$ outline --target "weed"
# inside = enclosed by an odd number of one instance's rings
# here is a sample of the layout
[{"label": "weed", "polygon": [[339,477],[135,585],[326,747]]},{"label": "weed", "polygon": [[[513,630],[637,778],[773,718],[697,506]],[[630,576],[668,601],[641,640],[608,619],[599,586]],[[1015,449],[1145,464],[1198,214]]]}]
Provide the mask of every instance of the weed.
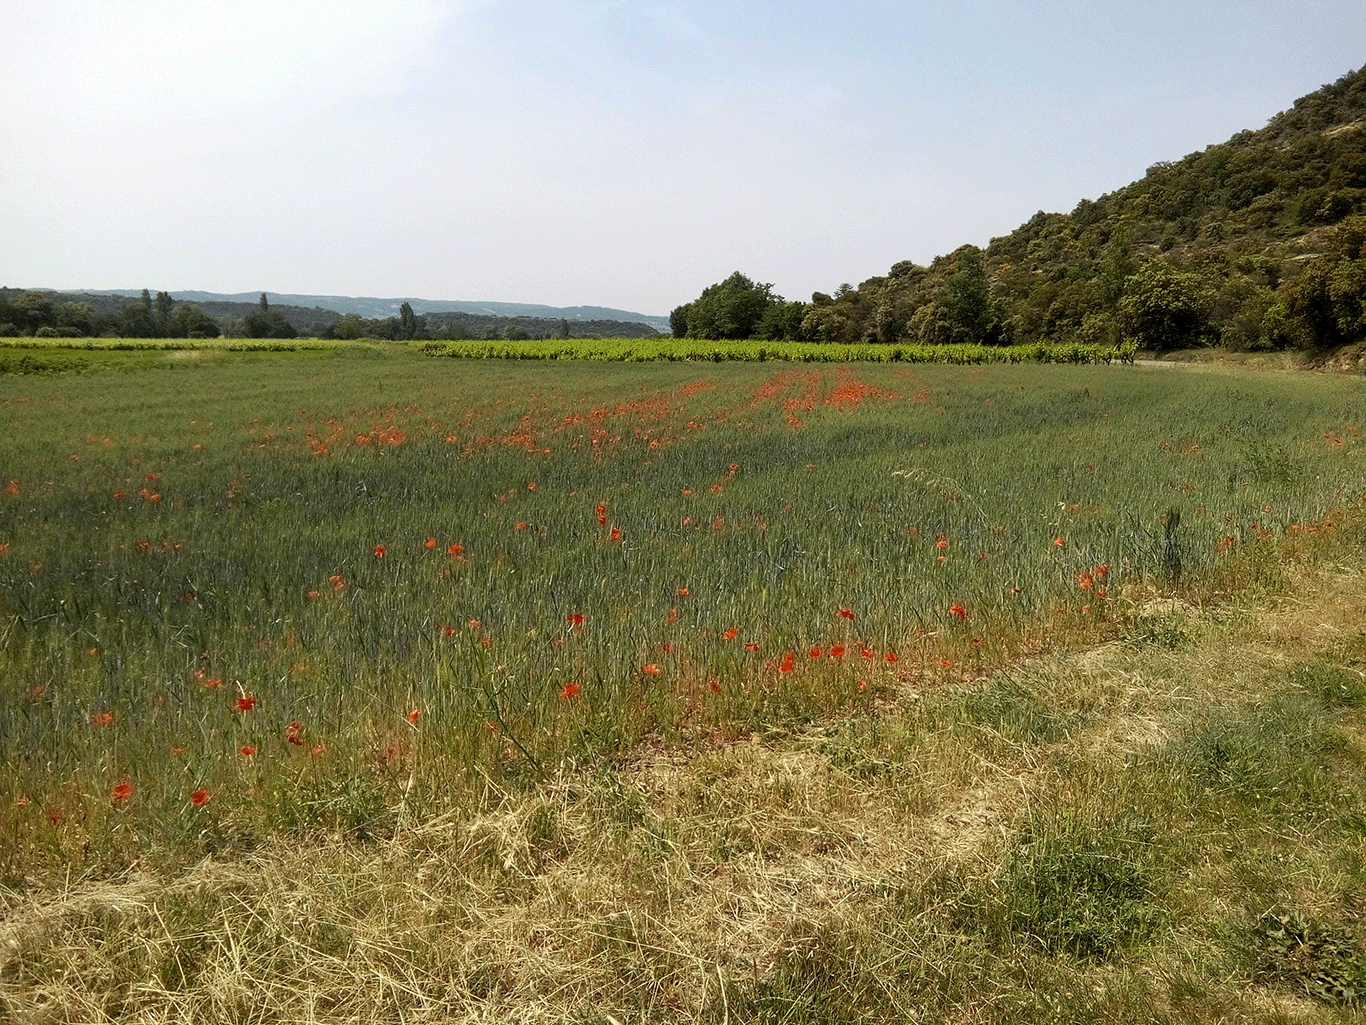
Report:
[{"label": "weed", "polygon": [[1360,709],[1366,706],[1366,674],[1324,661],[1313,661],[1297,667],[1290,673],[1290,683],[1333,709]]},{"label": "weed", "polygon": [[1296,987],[1308,996],[1327,1003],[1360,1006],[1366,1003],[1366,947],[1359,936],[1349,930],[1329,924],[1295,910],[1273,909],[1260,917],[1253,926],[1252,935],[1260,954],[1256,975],[1256,981]]},{"label": "weed", "polygon": [[1072,720],[1053,706],[1044,702],[1023,684],[1009,677],[999,677],[986,687],[970,690],[963,700],[963,710],[969,722],[990,727],[1009,738],[1030,743],[1048,743],[1057,741],[1066,736]]},{"label": "weed", "polygon": [[1191,640],[1185,617],[1178,614],[1150,614],[1139,616],[1125,639],[1134,646],[1160,648],[1171,651],[1177,651],[1189,644]]},{"label": "weed", "polygon": [[1170,754],[1195,787],[1214,795],[1232,798],[1252,808],[1274,813],[1295,811],[1313,816],[1321,814],[1329,785],[1332,759],[1344,746],[1330,714],[1319,701],[1290,692],[1243,708],[1212,710],[1175,742]]},{"label": "weed", "polygon": [[1143,822],[1123,819],[1088,822],[1071,814],[1037,816],[1028,822],[1008,853],[1001,871],[986,888],[979,886],[964,897],[965,921],[1001,945],[1035,947],[1049,954],[1067,953],[1079,958],[1106,960],[1132,945],[1154,938],[1170,917],[1161,895],[1167,884],[1164,853],[1152,828]]}]

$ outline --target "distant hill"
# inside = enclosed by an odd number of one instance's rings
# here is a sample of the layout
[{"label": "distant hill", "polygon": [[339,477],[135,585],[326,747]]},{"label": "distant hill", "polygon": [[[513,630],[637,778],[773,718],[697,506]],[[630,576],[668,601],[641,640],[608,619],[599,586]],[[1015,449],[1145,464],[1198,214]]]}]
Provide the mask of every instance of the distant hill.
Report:
[{"label": "distant hill", "polygon": [[[540,304],[455,300],[431,300],[407,297],[388,298],[266,293],[270,307],[283,306],[329,310],[341,314],[351,313],[366,318],[379,319],[397,316],[403,303],[407,302],[415,313],[460,313],[511,318],[522,317],[540,320],[643,322],[659,331],[668,331],[668,316],[655,316],[617,309],[592,306],[556,307]],[[171,291],[170,296],[177,301],[193,302],[203,307],[210,303],[256,304],[262,292],[228,294],[193,291]],[[138,296],[139,289],[89,290],[92,294]]]}]

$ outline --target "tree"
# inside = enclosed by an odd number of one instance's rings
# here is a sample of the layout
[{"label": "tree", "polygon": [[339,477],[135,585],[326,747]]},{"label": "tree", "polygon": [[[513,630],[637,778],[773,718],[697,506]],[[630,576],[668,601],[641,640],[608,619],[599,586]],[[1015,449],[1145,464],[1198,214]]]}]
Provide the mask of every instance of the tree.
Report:
[{"label": "tree", "polygon": [[218,337],[221,333],[219,325],[196,305],[187,303],[176,306],[170,318],[170,329],[175,337],[196,338],[205,338]]},{"label": "tree", "polygon": [[166,291],[159,291],[156,296],[153,311],[153,321],[157,328],[159,336],[166,336],[172,329],[171,316],[175,303]]},{"label": "tree", "polygon": [[684,304],[677,307],[671,312],[669,317],[671,332],[674,338],[686,338],[688,327],[688,315],[690,308],[690,304]]},{"label": "tree", "polygon": [[1328,347],[1349,344],[1366,339],[1366,217],[1353,217],[1342,222],[1325,253],[1310,263],[1300,275],[1285,288],[1285,312],[1311,346]]},{"label": "tree", "polygon": [[1097,279],[1098,292],[1103,303],[1110,309],[1115,309],[1124,292],[1125,282],[1134,272],[1131,241],[1127,232],[1122,228],[1115,231],[1110,237]]},{"label": "tree", "polygon": [[[783,298],[772,294],[772,284],[756,283],[737,270],[724,281],[707,287],[698,298],[688,305],[682,315],[687,337],[706,339],[742,339],[755,337],[766,312],[772,305],[783,303]],[[671,314],[671,328],[677,329],[675,318]]]},{"label": "tree", "polygon": [[264,292],[260,300],[258,310],[243,318],[243,327],[248,337],[257,338],[297,338],[297,330],[286,321],[278,311],[269,309]]},{"label": "tree", "polygon": [[1143,348],[1159,351],[1197,344],[1204,322],[1207,299],[1198,274],[1179,271],[1164,259],[1153,259],[1135,274],[1126,279],[1118,309],[1124,334]]},{"label": "tree", "polygon": [[78,336],[89,336],[94,330],[94,310],[89,302],[70,301],[63,304],[57,312],[57,328],[69,328],[74,330]]},{"label": "tree", "polygon": [[364,322],[358,314],[352,313],[346,313],[331,327],[332,334],[336,339],[351,340],[359,338],[364,334],[365,328]]},{"label": "tree", "polygon": [[802,327],[807,305],[799,301],[787,302],[779,301],[770,304],[764,312],[755,330],[754,337],[765,340],[799,340],[802,335]]},{"label": "tree", "polygon": [[0,319],[12,319],[21,335],[34,335],[39,328],[54,325],[54,314],[51,300],[41,292],[29,289],[10,302],[10,308],[6,317]]},{"label": "tree", "polygon": [[157,326],[155,322],[151,296],[148,290],[143,289],[140,299],[126,303],[114,318],[114,328],[121,337],[128,338],[144,338],[155,337],[157,333]]},{"label": "tree", "polygon": [[947,342],[974,342],[985,345],[994,345],[1001,341],[1001,328],[991,301],[991,290],[987,283],[987,273],[982,261],[982,250],[970,245],[957,250],[958,269],[949,276],[947,292],[940,304],[940,309],[948,330]]},{"label": "tree", "polygon": [[405,301],[400,308],[400,319],[398,337],[407,340],[415,339],[419,332],[418,320],[409,302]]}]

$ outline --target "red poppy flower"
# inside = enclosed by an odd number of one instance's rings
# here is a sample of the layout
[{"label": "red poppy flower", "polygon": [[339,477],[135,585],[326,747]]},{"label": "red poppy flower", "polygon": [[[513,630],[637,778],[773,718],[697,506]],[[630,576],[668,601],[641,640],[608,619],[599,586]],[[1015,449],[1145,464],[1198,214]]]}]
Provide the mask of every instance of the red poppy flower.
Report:
[{"label": "red poppy flower", "polygon": [[888,663],[894,663],[900,660],[896,652],[892,651],[888,651],[884,656],[884,661]]},{"label": "red poppy flower", "polygon": [[250,695],[244,695],[236,698],[236,709],[239,711],[252,711],[257,703],[257,697]]},{"label": "red poppy flower", "polygon": [[519,522],[517,525],[517,529],[520,531],[524,531],[528,528],[528,524],[525,522]]},{"label": "red poppy flower", "polygon": [[428,537],[425,542],[425,547],[429,549],[435,548],[437,544],[436,538],[432,537]]},{"label": "red poppy flower", "polygon": [[380,558],[384,556],[386,551],[386,547],[383,544],[375,545],[374,554],[375,558]]},{"label": "red poppy flower", "polygon": [[580,692],[581,688],[579,684],[575,682],[571,682],[566,685],[561,692],[560,697],[564,700],[568,700],[572,699]]},{"label": "red poppy flower", "polygon": [[110,794],[111,799],[115,801],[127,801],[132,795],[134,790],[133,783],[124,781],[117,784],[111,789]]},{"label": "red poppy flower", "polygon": [[654,663],[644,665],[643,670],[644,674],[657,675],[661,673],[662,671],[658,665]]},{"label": "red poppy flower", "polygon": [[671,653],[673,650],[673,645],[669,642],[664,642],[661,646],[661,650],[665,653]]},{"label": "red poppy flower", "polygon": [[238,753],[240,757],[249,757],[254,756],[257,752],[257,747],[249,745],[240,746]]},{"label": "red poppy flower", "polygon": [[952,614],[963,620],[968,619],[968,614],[964,606],[958,603],[951,604],[949,611]]},{"label": "red poppy flower", "polygon": [[1091,575],[1083,571],[1076,574],[1078,586],[1082,589],[1091,589],[1093,585],[1093,579]]},{"label": "red poppy flower", "polygon": [[1053,539],[1053,545],[1057,547],[1066,547],[1066,541],[1065,537],[1060,536]]},{"label": "red poppy flower", "polygon": [[460,555],[463,551],[463,546],[458,544],[453,544],[448,546],[447,551],[449,555]]},{"label": "red poppy flower", "polygon": [[814,659],[820,658],[824,652],[822,648],[818,646],[814,646],[808,651],[809,658]]},{"label": "red poppy flower", "polygon": [[838,610],[838,616],[852,621],[855,617],[854,613],[849,609],[843,607]]},{"label": "red poppy flower", "polygon": [[573,613],[568,615],[568,621],[571,627],[581,627],[584,621],[584,615],[580,613]]},{"label": "red poppy flower", "polygon": [[747,651],[756,652],[759,650],[759,645],[755,642],[745,642],[744,646]]},{"label": "red poppy flower", "polygon": [[104,727],[109,725],[113,722],[114,718],[113,714],[107,711],[102,711],[91,715],[91,723],[98,727]]},{"label": "red poppy flower", "polygon": [[411,724],[416,724],[421,718],[423,713],[421,709],[413,708],[407,714],[407,721]]},{"label": "red poppy flower", "polygon": [[200,788],[191,792],[189,796],[190,803],[196,807],[202,807],[208,804],[211,799],[211,792],[205,788]]},{"label": "red poppy flower", "polygon": [[736,628],[732,628],[725,631],[722,636],[726,640],[732,640],[738,635],[738,631]]},{"label": "red poppy flower", "polygon": [[708,685],[712,693],[720,694],[722,689],[718,680],[711,680]]},{"label": "red poppy flower", "polygon": [[688,596],[689,592],[688,587],[681,587],[677,589],[677,595],[684,597]]},{"label": "red poppy flower", "polygon": [[286,727],[284,733],[286,741],[293,745],[302,746],[304,742],[301,735],[302,731],[302,727],[300,722],[296,720],[289,723]]},{"label": "red poppy flower", "polygon": [[844,656],[846,652],[846,647],[842,644],[835,645],[832,645],[828,652],[831,658],[840,658]]},{"label": "red poppy flower", "polygon": [[941,534],[942,535],[936,535],[935,546],[941,549],[946,549],[949,545],[947,538]]},{"label": "red poppy flower", "polygon": [[610,535],[610,540],[614,542],[622,540],[622,532],[619,527],[613,526]]}]

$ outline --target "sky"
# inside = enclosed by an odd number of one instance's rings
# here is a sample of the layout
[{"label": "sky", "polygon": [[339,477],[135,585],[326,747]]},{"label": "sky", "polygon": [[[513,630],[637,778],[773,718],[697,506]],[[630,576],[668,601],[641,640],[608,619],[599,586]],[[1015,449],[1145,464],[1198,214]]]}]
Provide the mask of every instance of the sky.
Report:
[{"label": "sky", "polygon": [[1142,177],[1147,167],[1259,127],[1298,98],[1366,64],[1366,15],[1359,0],[1089,0],[938,0],[934,3],[845,0],[327,0],[0,0],[0,285],[25,288],[250,291],[603,306],[663,315],[737,269],[791,300],[826,291],[1011,232],[1039,210],[1064,212]]}]

